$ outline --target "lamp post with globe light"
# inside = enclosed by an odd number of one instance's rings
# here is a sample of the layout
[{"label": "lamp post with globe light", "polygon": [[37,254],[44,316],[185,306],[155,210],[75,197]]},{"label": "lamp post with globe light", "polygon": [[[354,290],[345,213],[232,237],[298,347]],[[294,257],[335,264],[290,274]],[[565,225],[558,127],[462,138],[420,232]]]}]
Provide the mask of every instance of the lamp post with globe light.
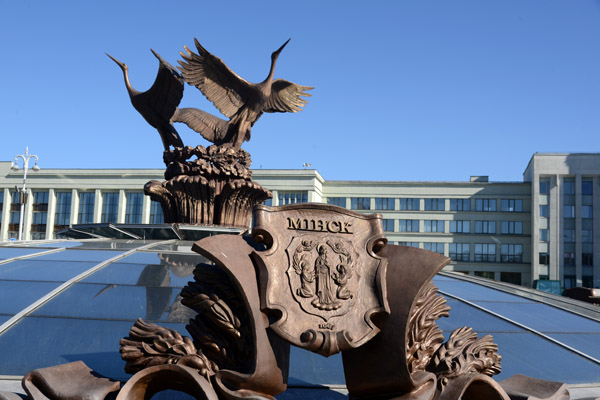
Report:
[{"label": "lamp post with globe light", "polygon": [[20,220],[19,225],[18,240],[21,241],[23,232],[24,206],[27,200],[26,182],[29,160],[33,158],[36,161],[32,169],[35,173],[40,170],[39,166],[37,165],[38,159],[38,155],[30,155],[28,152],[28,147],[26,147],[25,154],[16,155],[12,163],[11,168],[14,172],[19,170],[18,161],[20,157],[23,161],[23,185],[21,190],[19,194],[20,212]]}]

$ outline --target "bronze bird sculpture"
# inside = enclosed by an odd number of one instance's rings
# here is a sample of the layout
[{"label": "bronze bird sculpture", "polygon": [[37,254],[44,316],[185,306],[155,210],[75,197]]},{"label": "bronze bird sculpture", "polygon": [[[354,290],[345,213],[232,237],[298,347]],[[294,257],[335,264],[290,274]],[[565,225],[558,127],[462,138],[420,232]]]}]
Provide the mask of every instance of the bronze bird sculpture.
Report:
[{"label": "bronze bird sculpture", "polygon": [[177,108],[183,96],[183,81],[178,71],[153,50],[151,50],[159,61],[159,67],[155,81],[149,90],[142,92],[135,90],[131,85],[128,74],[128,66],[107,54],[122,69],[127,90],[129,94],[131,102],[134,107],[151,126],[157,129],[161,138],[165,150],[169,150],[170,146],[176,147],[183,147],[183,143],[178,133],[171,123],[171,119]]},{"label": "bronze bird sculpture", "polygon": [[[220,141],[230,143],[236,148],[240,148],[243,141],[250,139],[250,130],[253,125],[264,112],[299,112],[307,102],[302,96],[311,96],[306,92],[314,87],[303,86],[281,79],[273,80],[275,65],[280,53],[290,40],[287,41],[271,55],[271,64],[268,76],[265,80],[259,83],[252,83],[245,80],[232,71],[222,60],[208,52],[195,38],[195,45],[198,51],[198,55],[184,46],[187,54],[180,53],[184,60],[179,62],[179,68],[185,82],[200,89],[207,99],[212,102],[230,121],[226,121],[199,110],[191,111],[182,111],[175,120],[188,123],[191,128],[198,131],[205,137],[213,137]],[[196,121],[195,125],[190,125],[189,121]],[[215,126],[216,131],[211,131]]]}]

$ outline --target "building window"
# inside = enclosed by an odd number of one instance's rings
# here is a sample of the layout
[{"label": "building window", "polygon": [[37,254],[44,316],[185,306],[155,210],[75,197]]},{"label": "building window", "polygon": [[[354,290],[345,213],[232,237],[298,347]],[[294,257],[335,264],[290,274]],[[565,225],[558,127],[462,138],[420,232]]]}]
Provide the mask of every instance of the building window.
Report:
[{"label": "building window", "polygon": [[563,232],[563,242],[572,243],[576,242],[575,241],[575,230],[571,229],[564,229]]},{"label": "building window", "polygon": [[279,205],[285,205],[301,203],[308,203],[308,191],[279,191],[278,194]]},{"label": "building window", "polygon": [[419,243],[417,242],[398,242],[399,245],[404,246],[410,247],[419,248]]},{"label": "building window", "polygon": [[543,217],[548,218],[549,216],[549,209],[548,205],[540,205],[539,207],[539,211],[540,217]]},{"label": "building window", "polygon": [[434,242],[425,242],[424,245],[424,249],[427,250],[438,253],[443,255],[444,253],[444,243]]},{"label": "building window", "polygon": [[367,197],[353,197],[355,198],[351,198],[351,209],[354,210],[370,210],[370,201],[371,199]]},{"label": "building window", "polygon": [[564,287],[565,289],[574,288],[576,285],[576,276],[574,275],[564,275],[564,283],[563,281]]},{"label": "building window", "polygon": [[593,230],[589,229],[583,229],[581,230],[582,234],[582,243],[593,243]]},{"label": "building window", "polygon": [[563,182],[563,193],[566,195],[574,195],[575,193],[575,182],[573,178],[565,178]]},{"label": "building window", "polygon": [[126,208],[125,223],[130,224],[141,224],[142,220],[143,193],[126,193]]},{"label": "building window", "polygon": [[590,179],[582,179],[581,184],[581,194],[584,195],[592,195],[593,193],[593,181]]},{"label": "building window", "polygon": [[272,205],[272,201],[273,199],[271,198],[266,199],[263,203],[266,207],[267,206],[271,207]]},{"label": "building window", "polygon": [[588,206],[582,206],[581,209],[581,216],[583,219],[592,218],[593,218],[593,207],[590,205],[586,205]]},{"label": "building window", "polygon": [[47,218],[48,204],[49,192],[33,192],[33,204],[31,230],[31,240],[42,240],[46,238],[45,230],[46,232]]},{"label": "building window", "polygon": [[158,201],[151,200],[150,210],[150,214],[149,223],[152,224],[163,224],[164,222],[164,216],[161,205]]},{"label": "building window", "polygon": [[346,206],[346,197],[329,197],[327,200],[327,204],[341,207],[345,208]]},{"label": "building window", "polygon": [[0,191],[0,225],[2,221],[3,208],[4,196],[4,191],[2,188]]},{"label": "building window", "polygon": [[546,195],[550,193],[550,180],[548,179],[540,179],[539,184],[539,192],[540,194],[544,194]]},{"label": "building window", "polygon": [[501,202],[501,211],[506,212],[522,212],[522,200],[520,199],[502,199]]},{"label": "building window", "polygon": [[483,278],[492,279],[492,280],[495,279],[495,273],[491,271],[474,271],[474,276],[483,277]]},{"label": "building window", "polygon": [[420,210],[420,199],[416,198],[401,198],[400,201],[400,210],[407,211],[416,211]]},{"label": "building window", "polygon": [[118,209],[119,193],[115,192],[106,192],[102,194],[102,208],[101,223],[116,223],[118,219]]},{"label": "building window", "polygon": [[565,205],[563,208],[563,217],[566,218],[575,218],[575,206],[573,205]]},{"label": "building window", "polygon": [[540,229],[539,232],[539,241],[546,242],[548,242],[548,229]]},{"label": "building window", "polygon": [[382,222],[383,226],[383,230],[387,232],[393,232],[394,230],[394,222],[396,222],[392,219],[383,219]]},{"label": "building window", "polygon": [[521,285],[521,273],[515,272],[501,272],[500,275],[500,280],[503,282],[511,283],[517,285]]},{"label": "building window", "polygon": [[449,256],[452,260],[457,261],[469,261],[470,257],[470,243],[449,243]]},{"label": "building window", "polygon": [[501,224],[501,234],[517,235],[521,235],[523,233],[522,228],[522,222],[520,221],[502,221]]},{"label": "building window", "polygon": [[583,275],[582,278],[582,285],[583,287],[592,288],[594,287],[593,280],[593,275]]},{"label": "building window", "polygon": [[72,192],[56,192],[56,208],[54,224],[54,231],[59,230],[64,228],[70,225],[71,208]]},{"label": "building window", "polygon": [[425,201],[425,210],[430,211],[444,211],[445,209],[445,199],[433,198],[426,198]]},{"label": "building window", "polygon": [[8,228],[9,238],[17,238],[19,229],[20,221],[20,201],[24,199],[19,191],[11,192],[11,199],[9,219],[9,224]]},{"label": "building window", "polygon": [[482,221],[475,221],[475,233],[495,234],[496,232],[496,221],[488,221],[484,220]]},{"label": "building window", "polygon": [[478,211],[491,212],[495,212],[496,210],[496,199],[475,199],[475,210]]},{"label": "building window", "polygon": [[78,224],[92,224],[94,217],[94,212],[95,192],[81,192],[79,195],[79,203]]},{"label": "building window", "polygon": [[542,265],[549,265],[549,254],[545,252],[541,252],[540,254],[539,252],[539,264]]},{"label": "building window", "polygon": [[424,226],[425,232],[436,232],[440,233],[444,232],[444,227],[445,221],[441,220],[425,220],[424,222]]},{"label": "building window", "polygon": [[489,244],[485,243],[483,244],[474,244],[474,261],[479,262],[496,262],[496,244]]},{"label": "building window", "polygon": [[567,252],[566,251],[563,255],[564,266],[567,267],[574,267],[575,265],[575,253]]},{"label": "building window", "polygon": [[522,263],[522,244],[501,244],[501,262],[508,263]]},{"label": "building window", "polygon": [[466,220],[458,220],[456,221],[450,221],[450,232],[453,233],[470,233],[470,221]]},{"label": "building window", "polygon": [[395,199],[393,198],[375,198],[375,209],[378,210],[394,210],[395,208]]},{"label": "building window", "polygon": [[419,220],[409,219],[401,219],[400,221],[399,219],[400,225],[400,232],[419,232]]},{"label": "building window", "polygon": [[582,265],[585,266],[593,266],[593,253],[582,253]]},{"label": "building window", "polygon": [[450,199],[450,210],[453,211],[470,211],[471,209],[471,200],[469,199]]}]

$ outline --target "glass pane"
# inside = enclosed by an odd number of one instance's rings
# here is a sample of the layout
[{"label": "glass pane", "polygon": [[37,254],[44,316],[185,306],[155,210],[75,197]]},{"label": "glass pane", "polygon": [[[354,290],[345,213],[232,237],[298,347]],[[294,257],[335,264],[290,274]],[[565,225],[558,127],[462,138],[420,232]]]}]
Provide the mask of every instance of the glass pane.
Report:
[{"label": "glass pane", "polygon": [[598,334],[592,333],[548,333],[549,336],[565,344],[581,351],[597,359],[600,359],[600,346],[598,345],[600,338]]},{"label": "glass pane", "polygon": [[170,321],[177,317],[177,322],[184,322],[188,319],[181,321],[181,303],[176,299],[181,290],[180,288],[149,286],[123,286],[112,284],[105,285],[97,284],[86,284],[80,283],[74,285],[70,288],[56,297],[40,308],[34,311],[32,315],[37,316],[70,317],[74,318],[81,317],[99,319],[126,319],[134,322],[139,316],[148,321]]},{"label": "glass pane", "polygon": [[521,332],[525,330],[500,318],[494,316],[488,313],[454,299],[446,297],[447,303],[451,308],[450,313],[450,317],[446,318],[441,318],[437,320],[438,326],[444,331],[449,333],[458,328],[464,326],[471,327],[476,332],[486,331],[491,332]]},{"label": "glass pane", "polygon": [[[84,361],[90,368],[103,375],[111,378],[124,380],[131,377],[123,371],[124,365],[119,352],[119,340],[127,335],[134,323],[130,321],[111,321],[53,318],[25,317],[13,327],[0,336],[0,349],[2,349],[2,361],[0,365],[0,375],[24,375],[33,369],[47,367],[79,360]],[[189,336],[185,330],[184,324],[176,324],[160,323],[161,326],[177,330],[183,335]]]},{"label": "glass pane", "polygon": [[569,351],[549,341],[531,333],[505,333],[478,331],[478,336],[482,337],[486,334],[491,333],[502,357],[502,373],[493,377],[497,380],[507,379],[515,374],[521,374],[541,379],[565,382],[570,384],[596,382],[600,374],[600,366]]},{"label": "glass pane", "polygon": [[433,281],[440,290],[454,295],[468,301],[501,301],[515,303],[533,303],[533,301],[486,287],[469,282],[461,281],[454,279],[450,281],[440,280],[438,276],[436,276]]},{"label": "glass pane", "polygon": [[600,333],[600,323],[544,304],[534,303],[526,303],[517,305],[509,303],[476,301],[474,302],[489,310],[541,332],[577,332]]},{"label": "glass pane", "polygon": [[11,281],[0,281],[0,313],[13,315],[21,311],[60,285],[58,282],[33,282]]},{"label": "glass pane", "polygon": [[[33,254],[43,252],[43,249],[35,248],[20,248],[4,247],[0,247],[0,260],[3,260],[21,256]],[[2,267],[0,264],[0,271]]]},{"label": "glass pane", "polygon": [[41,256],[36,258],[36,260],[46,260],[83,261],[95,261],[99,263],[101,262],[117,256],[124,253],[119,251],[106,251],[84,250],[67,250]]},{"label": "glass pane", "polygon": [[290,366],[288,383],[291,385],[305,386],[318,384],[339,385],[345,385],[345,379],[344,375],[341,355],[337,354],[327,358],[323,356],[292,346],[290,347]]},{"label": "glass pane", "polygon": [[0,279],[4,280],[49,281],[64,282],[97,265],[96,262],[41,261],[38,259],[27,259],[14,261],[6,264],[0,265]]},{"label": "glass pane", "polygon": [[128,285],[154,286],[184,287],[188,282],[193,280],[193,270],[197,264],[208,261],[203,256],[192,254],[135,253],[116,262],[112,263],[86,278],[81,282],[90,283],[115,284]]}]

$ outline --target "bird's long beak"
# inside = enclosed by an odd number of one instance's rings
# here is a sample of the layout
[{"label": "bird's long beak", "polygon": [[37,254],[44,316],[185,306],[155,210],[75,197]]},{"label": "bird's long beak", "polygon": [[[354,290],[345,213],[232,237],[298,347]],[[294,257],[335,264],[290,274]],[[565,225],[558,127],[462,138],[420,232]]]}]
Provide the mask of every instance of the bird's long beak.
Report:
[{"label": "bird's long beak", "polygon": [[289,39],[278,49],[273,53],[273,55],[277,55],[278,56],[279,54],[289,42],[291,39],[291,38]]},{"label": "bird's long beak", "polygon": [[104,53],[122,68],[120,69],[124,69],[123,70],[127,69],[127,65],[126,64],[121,62],[113,57],[107,53]]}]

